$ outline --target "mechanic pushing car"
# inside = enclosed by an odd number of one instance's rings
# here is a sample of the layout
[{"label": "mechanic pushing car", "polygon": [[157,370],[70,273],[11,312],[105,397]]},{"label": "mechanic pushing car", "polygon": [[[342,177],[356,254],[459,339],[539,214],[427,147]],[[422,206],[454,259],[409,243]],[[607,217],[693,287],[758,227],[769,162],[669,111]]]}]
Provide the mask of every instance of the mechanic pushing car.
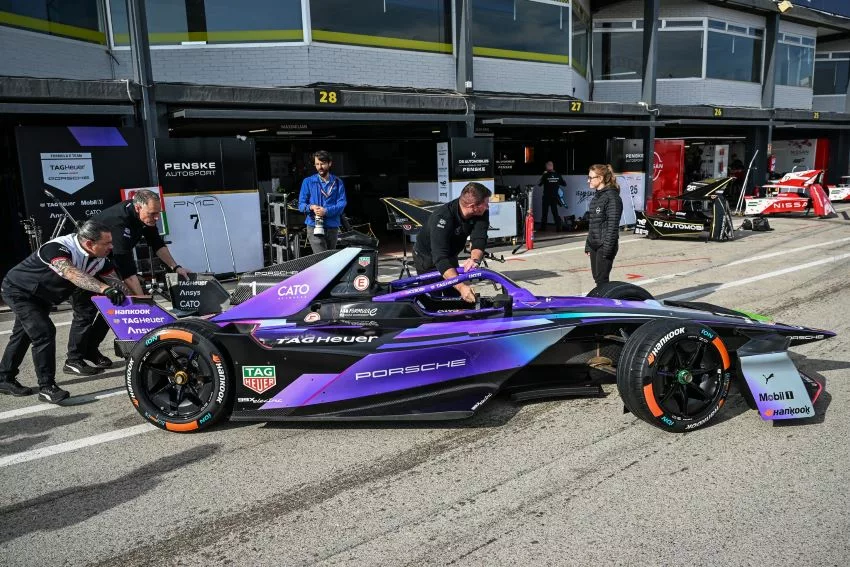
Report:
[{"label": "mechanic pushing car", "polygon": [[[489,205],[490,189],[479,183],[471,182],[464,187],[459,197],[435,209],[417,236],[414,252],[414,264],[418,275],[437,269],[445,280],[457,277],[458,255],[464,248],[467,238],[471,239],[471,256],[462,264],[465,272],[478,266],[484,258],[489,222]],[[475,303],[475,295],[470,285],[463,281],[454,286],[464,301]]]},{"label": "mechanic pushing car", "polygon": [[68,397],[69,393],[56,385],[55,378],[56,362],[55,327],[50,318],[52,307],[68,299],[75,290],[80,289],[107,296],[115,306],[124,302],[126,289],[115,272],[112,262],[106,258],[113,249],[111,230],[105,225],[90,219],[81,225],[77,233],[62,236],[44,243],[39,249],[9,271],[0,286],[0,294],[16,316],[10,339],[0,363],[0,393],[22,396],[32,395],[33,390],[18,383],[16,377],[27,349],[32,344],[32,355],[39,387],[39,399],[51,403],[58,403]]},{"label": "mechanic pushing car", "polygon": [[[112,261],[130,293],[135,296],[144,294],[133,256],[133,250],[142,237],[171,272],[175,272],[185,280],[191,271],[184,268],[175,261],[158,231],[157,222],[162,212],[160,198],[155,192],[148,190],[139,190],[129,199],[112,206],[91,218],[103,224],[112,232]],[[92,293],[85,288],[74,292],[72,297],[73,319],[69,333],[68,350],[63,370],[66,374],[95,375],[112,366],[112,361],[99,351],[99,346],[110,329],[102,318],[97,317],[98,312],[91,300]],[[92,361],[93,366],[89,365],[86,360]]]}]

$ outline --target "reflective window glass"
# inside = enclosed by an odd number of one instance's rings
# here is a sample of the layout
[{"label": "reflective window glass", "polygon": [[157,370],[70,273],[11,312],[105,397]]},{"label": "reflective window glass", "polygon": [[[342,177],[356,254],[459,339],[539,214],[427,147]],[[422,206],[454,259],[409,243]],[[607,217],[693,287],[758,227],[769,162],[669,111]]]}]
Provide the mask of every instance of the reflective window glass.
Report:
[{"label": "reflective window glass", "polygon": [[834,61],[819,61],[815,63],[814,86],[814,95],[846,95],[848,86],[848,77],[850,74],[850,61]]},{"label": "reflective window glass", "polygon": [[566,64],[569,63],[570,32],[569,27],[569,6],[560,6],[528,0],[472,0],[472,23],[471,34],[474,54],[480,56],[527,60]]},{"label": "reflective window glass", "polygon": [[812,87],[812,79],[814,68],[814,48],[778,43],[776,54],[776,84],[781,85],[805,87]]},{"label": "reflective window glass", "polygon": [[593,35],[593,78],[599,80],[642,79],[642,40],[643,34],[639,32],[627,32],[613,33],[595,31]]},{"label": "reflective window glass", "polygon": [[715,32],[708,32],[708,42],[706,68],[706,77],[721,79],[751,82],[761,82],[762,53],[762,40],[754,38]]},{"label": "reflective window glass", "polygon": [[[208,43],[240,43],[302,41],[301,0],[146,0],[146,8],[149,40],[152,45],[177,44],[200,41]],[[129,45],[129,38],[126,0],[110,0],[110,7],[114,41],[116,45]]]},{"label": "reflective window glass", "polygon": [[314,41],[448,53],[452,53],[451,16],[451,0],[359,0],[355,2],[348,0],[310,0],[311,12],[312,36]]},{"label": "reflective window glass", "polygon": [[[662,30],[658,34],[658,44],[657,79],[702,77],[703,31],[666,31]],[[641,49],[638,53],[642,53],[642,44]]]},{"label": "reflective window glass", "polygon": [[578,12],[574,9],[572,16],[572,65],[582,76],[587,77],[588,53],[588,35],[590,28],[587,22],[582,20],[582,14]]},{"label": "reflective window glass", "polygon": [[8,26],[101,44],[106,44],[105,26],[100,17],[98,0],[81,0],[73,2],[61,2],[50,0],[0,0],[0,25]]}]

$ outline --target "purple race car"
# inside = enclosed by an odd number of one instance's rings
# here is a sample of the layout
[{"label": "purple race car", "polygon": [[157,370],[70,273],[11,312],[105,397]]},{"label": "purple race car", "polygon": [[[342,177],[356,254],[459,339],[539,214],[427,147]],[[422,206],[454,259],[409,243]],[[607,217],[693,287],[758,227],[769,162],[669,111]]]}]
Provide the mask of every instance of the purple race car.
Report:
[{"label": "purple race car", "polygon": [[[376,281],[377,253],[372,250],[349,248],[305,257],[244,277],[224,310],[212,316],[177,319],[150,300],[133,299],[118,308],[102,297],[94,298],[117,337],[115,350],[127,357],[126,382],[129,397],[141,415],[163,429],[181,432],[202,430],[229,416],[233,420],[429,420],[469,418],[496,394],[507,393],[517,400],[604,395],[600,382],[614,379],[627,409],[645,421],[669,432],[684,432],[706,425],[719,414],[734,379],[749,404],[765,419],[811,418],[822,384],[797,370],[787,353],[788,346],[831,338],[832,332],[770,322],[765,318],[704,303],[656,301],[641,287],[614,281],[594,289],[587,297],[538,297],[497,272],[479,268],[444,282],[436,272],[383,284]],[[450,294],[457,281],[471,281],[480,292],[494,291],[473,305]]]}]

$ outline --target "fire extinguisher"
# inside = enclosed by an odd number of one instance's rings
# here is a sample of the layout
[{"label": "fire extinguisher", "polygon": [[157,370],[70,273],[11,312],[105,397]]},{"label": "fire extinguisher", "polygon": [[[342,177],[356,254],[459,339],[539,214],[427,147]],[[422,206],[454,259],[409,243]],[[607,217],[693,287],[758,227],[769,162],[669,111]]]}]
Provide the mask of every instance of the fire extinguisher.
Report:
[{"label": "fire extinguisher", "polygon": [[768,160],[767,169],[769,173],[774,173],[776,168],[776,156],[771,154],[768,158]]},{"label": "fire extinguisher", "polygon": [[528,191],[527,195],[528,201],[528,205],[525,223],[525,241],[527,250],[532,250],[534,242],[534,218],[531,204],[533,196],[533,186],[528,186]]}]

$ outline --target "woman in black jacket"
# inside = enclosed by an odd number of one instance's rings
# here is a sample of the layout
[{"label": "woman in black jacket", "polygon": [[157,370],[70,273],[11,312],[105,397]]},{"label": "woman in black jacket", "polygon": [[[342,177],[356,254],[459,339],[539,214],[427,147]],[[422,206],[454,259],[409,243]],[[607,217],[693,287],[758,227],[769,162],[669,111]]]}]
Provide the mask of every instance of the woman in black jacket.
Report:
[{"label": "woman in black jacket", "polygon": [[597,286],[609,281],[609,277],[618,248],[619,224],[623,210],[623,205],[619,192],[619,187],[610,165],[597,164],[590,167],[587,180],[590,188],[596,191],[589,205],[589,228],[585,249],[585,253],[590,256],[592,275]]}]

